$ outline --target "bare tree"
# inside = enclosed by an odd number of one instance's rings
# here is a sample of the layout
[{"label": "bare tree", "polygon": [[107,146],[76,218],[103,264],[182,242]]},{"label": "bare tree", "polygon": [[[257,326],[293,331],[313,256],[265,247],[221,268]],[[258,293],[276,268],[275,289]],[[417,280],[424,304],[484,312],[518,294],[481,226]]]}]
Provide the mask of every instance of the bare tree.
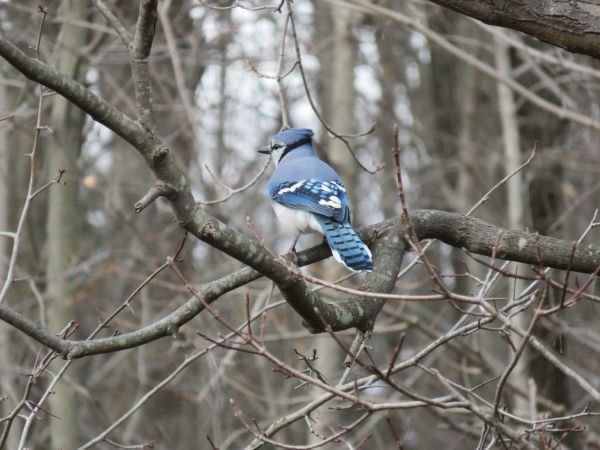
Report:
[{"label": "bare tree", "polygon": [[[436,6],[360,0],[291,2],[141,0],[138,4],[94,0],[36,7],[32,2],[1,3],[0,54],[3,58],[0,144],[26,156],[16,163],[26,182],[4,170],[0,193],[1,230],[0,337],[11,344],[0,351],[1,448],[148,448],[155,444],[172,448],[320,448],[430,448],[450,440],[465,448],[569,448],[598,445],[600,392],[596,378],[600,331],[595,323],[600,247],[592,242],[597,231],[598,154],[594,150],[600,125],[594,86],[600,73],[588,57],[574,56],[516,33],[492,28],[472,18],[522,31],[549,44],[596,57],[593,9],[585,2],[557,2],[538,11],[536,2],[434,1],[463,15]],[[276,251],[286,239],[274,225],[268,203],[255,191],[267,167],[254,150],[279,128],[294,125],[318,128],[327,157],[342,173],[364,226],[358,231],[373,252],[373,272],[340,275],[325,244],[308,247],[293,262]],[[329,23],[334,27],[331,42],[314,42],[311,29]],[[0,147],[4,169],[12,156]],[[315,85],[321,69],[331,78]],[[322,270],[301,269],[322,260]]]}]

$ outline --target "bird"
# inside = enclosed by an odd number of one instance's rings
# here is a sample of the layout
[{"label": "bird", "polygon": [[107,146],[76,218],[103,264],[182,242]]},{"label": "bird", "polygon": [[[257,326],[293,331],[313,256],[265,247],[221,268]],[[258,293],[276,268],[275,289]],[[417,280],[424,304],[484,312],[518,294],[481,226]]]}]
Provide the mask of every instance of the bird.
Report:
[{"label": "bird", "polygon": [[290,250],[295,256],[295,246],[301,234],[317,232],[324,236],[335,259],[354,272],[372,271],[373,265],[371,252],[352,227],[351,210],[344,185],[334,169],[318,157],[312,145],[314,132],[307,128],[287,128],[274,136],[266,146],[260,148],[257,152],[270,155],[275,165],[275,169],[268,183],[268,194],[276,216],[286,230],[296,238]]}]

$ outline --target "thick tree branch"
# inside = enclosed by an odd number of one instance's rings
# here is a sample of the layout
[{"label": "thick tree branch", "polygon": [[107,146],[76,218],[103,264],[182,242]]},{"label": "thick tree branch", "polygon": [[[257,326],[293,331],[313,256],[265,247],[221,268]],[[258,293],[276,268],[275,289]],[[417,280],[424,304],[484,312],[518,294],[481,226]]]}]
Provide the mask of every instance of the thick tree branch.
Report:
[{"label": "thick tree branch", "polygon": [[[480,220],[453,213],[433,210],[416,210],[410,215],[415,231],[419,239],[435,238],[454,246],[464,248],[474,253],[491,257],[499,234],[502,236],[496,249],[496,257],[531,264],[538,265],[538,244],[544,266],[566,270],[571,256],[572,242],[535,235],[526,232],[505,230]],[[172,334],[204,309],[202,302],[193,297],[169,315],[137,331],[91,341],[68,341],[59,338],[8,307],[0,305],[0,318],[44,345],[70,358],[75,358],[132,348]],[[318,326],[309,321],[309,327],[315,331],[323,331],[322,318],[337,331],[353,327],[369,328],[383,305],[384,301],[361,298],[352,298],[336,302],[328,302],[310,289],[304,296],[285,298],[305,319],[312,318],[319,321]],[[360,236],[372,247],[374,258],[375,270],[366,277],[360,289],[369,292],[390,292],[394,287],[405,247],[404,234],[399,216],[360,230]],[[248,267],[202,286],[198,292],[207,303],[211,303],[225,293],[244,285],[260,277],[261,273]],[[600,263],[600,246],[580,245],[573,258],[572,270],[585,273],[593,273]],[[310,264],[331,255],[327,246],[319,245],[298,254],[300,265]],[[285,295],[291,295],[297,287],[296,280],[285,268],[273,263],[286,273],[291,281],[281,288]],[[320,310],[320,316],[314,313],[315,306]]]},{"label": "thick tree branch", "polygon": [[0,55],[26,77],[55,91],[76,105],[90,115],[93,119],[107,127],[134,146],[139,147],[148,142],[147,137],[139,123],[117,109],[70,77],[60,73],[50,66],[36,59],[29,56],[0,34]]},{"label": "thick tree branch", "polygon": [[[168,149],[152,131],[119,111],[69,77],[28,56],[0,35],[0,54],[26,76],[54,90],[68,99],[132,144],[144,158],[156,177],[159,185],[167,187],[170,193],[168,197],[179,224],[201,240],[246,264],[257,272],[245,272],[244,284],[258,276],[258,272],[276,282],[284,297],[303,318],[312,331],[323,331],[323,319],[336,330],[354,327],[365,329],[370,327],[381,307],[381,302],[364,299],[354,299],[333,303],[328,302],[309,288],[302,276],[292,272],[275,260],[258,242],[231,228],[209,215],[195,202],[184,174],[177,166]],[[63,341],[9,309],[0,309],[1,318],[45,345],[70,358],[134,347],[174,332],[203,309],[198,302],[190,300],[168,316],[149,326],[135,332],[119,336],[86,342]],[[415,211],[411,215],[418,238],[438,238],[452,245],[464,247],[476,253],[490,256],[500,229],[475,219],[438,211]],[[366,242],[371,244],[375,258],[375,270],[366,277],[362,287],[363,291],[388,293],[393,289],[404,249],[402,228],[398,218],[367,228],[363,233]],[[539,264],[534,236],[523,232],[505,231],[496,256],[532,264]],[[156,1],[143,1],[140,6],[140,16],[133,44],[133,51],[144,69],[152,41],[156,16]],[[572,244],[550,238],[540,238],[542,263],[548,267],[567,268]],[[578,248],[573,261],[572,270],[592,273],[600,261],[600,250],[591,246]],[[215,293],[200,291],[206,301],[212,301],[228,289]]]},{"label": "thick tree branch", "polygon": [[[410,214],[417,234],[420,239],[435,238],[455,247],[464,248],[471,252],[482,255],[491,256],[499,234],[501,238],[496,249],[496,258],[565,270],[569,268],[573,242],[544,236],[537,237],[533,234],[524,231],[512,230],[505,230],[482,220],[454,213],[432,210],[419,210]],[[576,249],[571,268],[574,272],[593,273],[600,264],[600,246],[579,244]],[[541,258],[541,263],[538,256],[538,247]]]},{"label": "thick tree branch", "polygon": [[585,54],[596,58],[600,58],[600,8],[597,3],[583,0],[555,0],[547,2],[542,2],[535,0],[428,0],[432,2],[490,24],[514,29],[525,33],[550,44],[561,47],[572,52]]},{"label": "thick tree branch", "polygon": [[[373,254],[373,260],[374,266],[373,271],[367,274],[360,287],[361,291],[372,293],[390,293],[394,288],[407,245],[404,239],[404,231],[399,218],[393,218],[375,226],[366,228],[360,232],[361,238],[368,243]],[[351,328],[356,328],[364,330],[371,330],[378,314],[385,303],[385,300],[377,300],[360,296],[356,296],[340,301],[327,303],[327,309],[321,307],[320,311],[323,318],[335,331]],[[321,322],[318,328],[311,331],[315,332],[323,332],[323,327]]]},{"label": "thick tree branch", "polygon": [[140,0],[139,11],[135,34],[130,44],[130,63],[135,96],[136,106],[141,122],[149,129],[154,129],[154,125],[152,117],[153,107],[153,99],[150,76],[148,68],[149,57],[155,33],[157,17],[157,6],[158,0]]},{"label": "thick tree branch", "polygon": [[[0,55],[26,76],[54,90],[68,99],[132,144],[142,156],[157,178],[158,184],[167,187],[171,193],[169,199],[176,217],[181,226],[203,241],[259,271],[277,283],[286,299],[294,299],[296,305],[303,294],[307,300],[303,304],[312,304],[317,307],[322,306],[310,296],[310,291],[302,277],[293,275],[284,267],[272,259],[268,252],[254,240],[224,224],[208,214],[195,202],[185,175],[176,164],[169,150],[153,132],[114,108],[71,78],[59,73],[51,67],[28,56],[0,35]],[[312,308],[301,308],[306,314],[305,319],[316,327],[320,322]],[[146,39],[139,38],[140,45],[139,56],[149,51],[150,39],[145,33],[140,32]],[[143,30],[152,21],[140,18]]]},{"label": "thick tree branch", "polygon": [[354,8],[366,14],[389,18],[422,34],[430,41],[461,60],[470,65],[482,73],[504,84],[536,106],[564,120],[568,120],[595,130],[600,130],[600,122],[592,118],[588,115],[577,112],[552,103],[511,78],[506,78],[495,69],[478,58],[452,43],[440,34],[429,28],[420,21],[396,11],[373,3],[367,0],[324,0],[330,3]]},{"label": "thick tree branch", "polygon": [[[10,324],[31,337],[45,346],[54,350],[68,358],[77,358],[94,354],[112,352],[135,347],[175,333],[184,324],[204,310],[204,305],[195,297],[191,297],[188,301],[163,318],[137,331],[106,338],[101,338],[90,341],[68,341],[58,337],[9,307],[0,304],[0,319]],[[238,271],[214,281],[204,284],[199,290],[199,295],[209,304],[228,292],[244,285],[261,277],[262,273],[247,267]],[[298,253],[298,261],[301,266],[310,264],[328,257],[330,253],[325,245],[320,245]]]}]

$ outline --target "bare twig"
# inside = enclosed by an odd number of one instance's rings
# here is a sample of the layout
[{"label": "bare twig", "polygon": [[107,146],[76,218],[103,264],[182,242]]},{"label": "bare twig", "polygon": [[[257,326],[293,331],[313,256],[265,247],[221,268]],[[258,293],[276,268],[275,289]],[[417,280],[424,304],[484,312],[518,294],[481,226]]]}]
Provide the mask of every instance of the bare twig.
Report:
[{"label": "bare twig", "polygon": [[129,33],[125,27],[122,23],[104,2],[103,0],[92,0],[92,3],[105,18],[119,36],[125,46],[128,48],[131,42],[131,37]]},{"label": "bare twig", "polygon": [[139,201],[135,203],[134,208],[134,213],[139,213],[155,201],[158,197],[168,197],[173,194],[175,190],[169,186],[160,184],[151,188]]},{"label": "bare twig", "polygon": [[[381,164],[372,169],[367,168],[358,158],[346,138],[333,130],[324,120],[318,110],[310,92],[307,79],[304,70],[302,62],[302,58],[291,4],[291,0],[285,0],[291,26],[293,40],[296,52],[298,65],[307,97],[313,111],[325,129],[334,137],[341,140],[345,145],[355,161],[361,169],[371,174],[375,174],[383,168],[385,164]],[[356,136],[362,136],[371,133],[375,127],[374,125],[367,131]]]},{"label": "bare twig", "polygon": [[139,10],[135,33],[129,46],[130,56],[130,60],[137,112],[141,123],[149,130],[154,130],[155,126],[152,115],[153,113],[153,99],[150,76],[148,68],[148,61],[155,33],[155,29],[157,18],[157,6],[158,0],[141,0],[139,3]]},{"label": "bare twig", "polygon": [[251,11],[272,10],[276,12],[280,12],[282,7],[285,0],[282,0],[276,5],[255,6],[257,7],[247,6],[241,3],[241,0],[234,0],[232,4],[227,6],[211,5],[205,0],[197,0],[200,4],[210,9],[217,10],[230,10],[235,8],[239,8]]},{"label": "bare twig", "polygon": [[232,188],[226,185],[221,181],[217,177],[213,172],[208,165],[204,165],[206,169],[215,182],[217,184],[228,192],[224,197],[214,200],[199,201],[198,204],[208,205],[212,205],[224,202],[228,200],[236,194],[243,192],[253,186],[262,176],[264,174],[270,163],[270,159],[266,159],[266,161],[263,166],[258,172],[247,184],[242,186],[238,188]]},{"label": "bare twig", "polygon": [[[5,301],[7,293],[12,285],[15,268],[20,245],[21,236],[27,215],[32,201],[34,197],[34,180],[36,169],[36,153],[39,145],[40,133],[43,128],[42,121],[42,117],[44,94],[44,88],[41,84],[37,87],[39,92],[36,124],[34,132],[34,138],[31,152],[27,155],[30,160],[30,166],[28,188],[26,197],[16,230],[13,236],[13,243],[5,279],[0,294],[0,305]],[[47,14],[47,7],[40,6],[39,11],[42,15],[36,42],[35,53],[35,60],[39,62],[39,50],[44,26]]]}]

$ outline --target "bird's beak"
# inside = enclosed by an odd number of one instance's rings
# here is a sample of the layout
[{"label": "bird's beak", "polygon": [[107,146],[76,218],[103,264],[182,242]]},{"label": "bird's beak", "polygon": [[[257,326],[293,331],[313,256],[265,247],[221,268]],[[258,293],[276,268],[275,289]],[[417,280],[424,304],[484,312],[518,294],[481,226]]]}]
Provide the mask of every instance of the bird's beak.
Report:
[{"label": "bird's beak", "polygon": [[270,145],[266,145],[256,150],[260,153],[265,154],[271,154],[272,151]]}]

